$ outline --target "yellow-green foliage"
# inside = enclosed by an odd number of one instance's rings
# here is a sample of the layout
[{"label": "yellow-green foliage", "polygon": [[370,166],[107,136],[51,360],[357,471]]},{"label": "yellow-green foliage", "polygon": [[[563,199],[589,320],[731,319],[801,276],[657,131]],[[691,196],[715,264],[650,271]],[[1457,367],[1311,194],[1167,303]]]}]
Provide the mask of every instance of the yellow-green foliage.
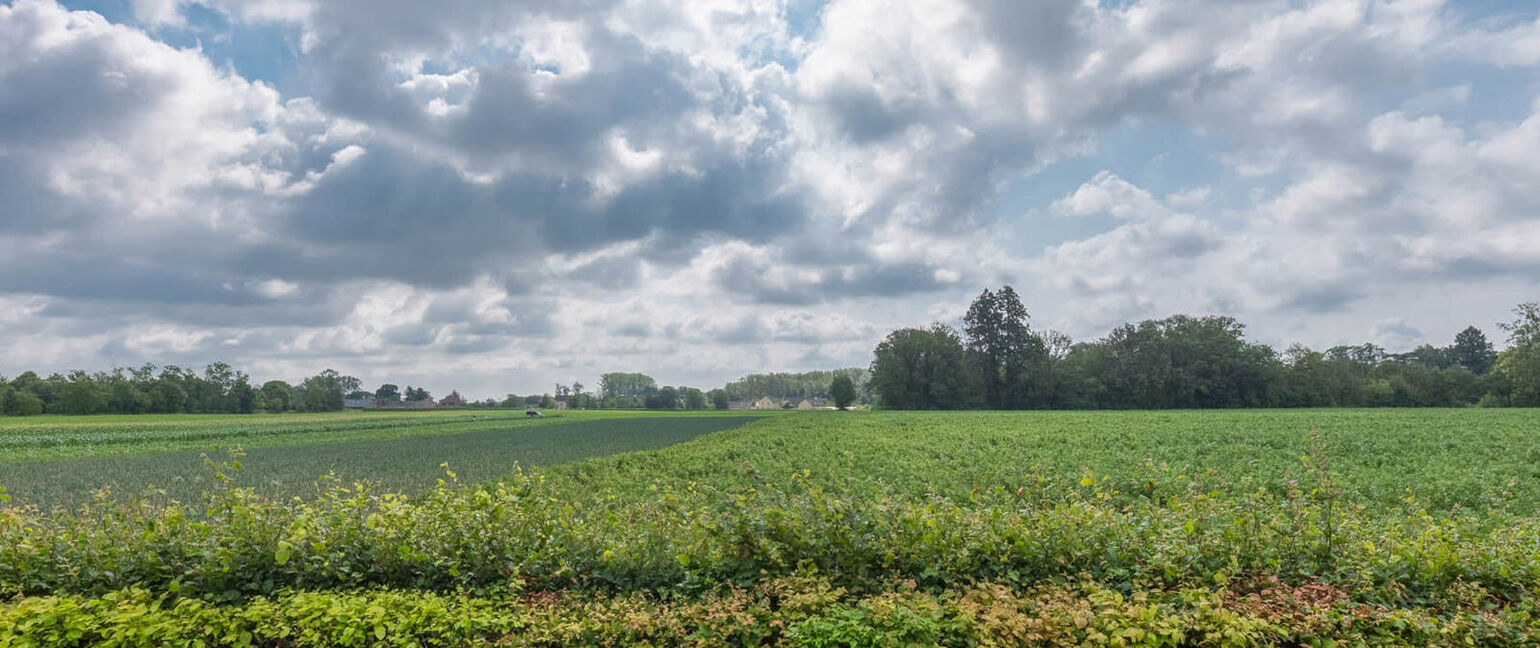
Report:
[{"label": "yellow-green foliage", "polygon": [[137,587],[93,597],[38,597],[0,606],[0,648],[109,647],[204,647],[521,646],[525,647],[640,646],[782,646],[806,648],[936,646],[977,646],[982,648],[1099,646],[1239,648],[1249,646],[1534,646],[1540,630],[1528,606],[1496,606],[1470,599],[1439,610],[1394,609],[1357,604],[1342,597],[1313,597],[1297,592],[1248,596],[1227,588],[1123,592],[1089,581],[1035,587],[1019,592],[1000,584],[980,584],[927,593],[910,583],[884,583],[866,595],[854,595],[815,575],[801,575],[687,599],[668,599],[639,593],[612,596],[551,592],[511,592],[494,597],[384,590],[328,592],[282,592],[227,605],[155,594]]}]

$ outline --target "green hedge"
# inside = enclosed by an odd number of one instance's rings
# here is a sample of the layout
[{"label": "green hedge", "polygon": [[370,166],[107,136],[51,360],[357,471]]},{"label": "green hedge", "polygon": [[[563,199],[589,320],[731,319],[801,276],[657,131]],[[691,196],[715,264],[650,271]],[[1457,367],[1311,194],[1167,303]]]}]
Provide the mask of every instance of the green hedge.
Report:
[{"label": "green hedge", "polygon": [[1235,647],[1265,645],[1304,646],[1533,646],[1540,642],[1540,626],[1530,609],[1495,605],[1480,590],[1464,589],[1465,600],[1443,609],[1396,609],[1353,603],[1345,593],[1322,585],[1120,592],[1088,581],[1017,591],[991,583],[930,594],[905,584],[890,584],[867,595],[854,595],[822,578],[801,575],[684,600],[634,594],[611,597],[557,592],[524,592],[493,598],[388,590],[337,592],[283,592],[230,605],[159,595],[135,587],[94,598],[39,596],[0,606],[0,648],[270,646],[275,648],[387,646],[796,646],[800,647],[997,646],[1064,646]]},{"label": "green hedge", "polygon": [[1076,492],[1039,493],[995,487],[964,498],[895,498],[878,493],[832,493],[801,475],[790,484],[728,493],[659,489],[654,500],[583,506],[537,474],[525,473],[498,486],[438,490],[417,501],[340,487],[310,502],[273,502],[238,489],[221,493],[202,510],[104,502],[74,515],[56,516],[0,509],[0,595],[98,594],[134,586],[228,601],[288,589],[404,588],[437,591],[480,590],[516,580],[532,588],[695,593],[726,585],[746,586],[813,565],[845,587],[858,588],[870,580],[912,579],[930,590],[961,582],[995,581],[1020,586],[1085,574],[1109,584],[1208,587],[1268,573],[1295,584],[1317,578],[1354,591],[1363,600],[1395,605],[1437,600],[1455,583],[1475,583],[1508,600],[1528,599],[1540,584],[1540,518],[1486,514],[1383,516],[1297,491],[1171,494],[1159,502],[1131,505],[1108,501],[1093,483]]}]

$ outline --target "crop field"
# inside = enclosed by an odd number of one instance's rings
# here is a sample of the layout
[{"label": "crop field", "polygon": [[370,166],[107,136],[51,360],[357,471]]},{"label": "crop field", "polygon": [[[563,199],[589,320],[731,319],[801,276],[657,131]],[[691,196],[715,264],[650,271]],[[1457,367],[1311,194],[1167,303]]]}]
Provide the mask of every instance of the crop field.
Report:
[{"label": "crop field", "polygon": [[[0,485],[6,485],[13,502],[33,505],[41,509],[74,508],[102,495],[118,498],[140,498],[158,502],[195,500],[216,481],[216,469],[235,483],[268,497],[311,496],[328,480],[349,484],[361,481],[381,490],[409,495],[433,486],[452,473],[457,481],[481,482],[509,474],[515,465],[553,465],[591,457],[660,448],[755,420],[750,417],[713,416],[618,418],[585,416],[526,419],[519,417],[440,417],[403,421],[325,421],[317,423],[279,423],[274,433],[251,426],[222,428],[134,429],[133,442],[114,444],[119,451],[206,435],[230,447],[215,449],[144,453],[92,454],[79,457],[0,462]],[[260,446],[231,455],[232,448],[252,439],[268,440],[276,437],[310,442]],[[70,445],[69,449],[102,452],[106,447]],[[360,440],[342,440],[362,433],[374,436]],[[221,468],[238,460],[240,469]],[[295,439],[300,434],[314,435],[307,439]]]},{"label": "crop field", "polygon": [[356,412],[243,415],[150,415],[46,416],[0,419],[0,462],[148,453],[238,446],[252,448],[292,445],[315,445],[349,441],[392,439],[423,435],[447,435],[473,431],[622,418],[738,416],[763,413],[728,412],[582,411],[552,413],[540,418],[527,418],[523,411],[491,410]]},{"label": "crop field", "polygon": [[[385,485],[362,489],[340,479],[313,486],[311,498],[267,498],[251,475],[334,444],[274,447],[294,454],[249,454],[231,482],[215,480],[198,497],[96,501],[70,514],[38,510],[17,497],[0,515],[0,601],[0,638],[17,637],[16,645],[326,645],[1253,646],[1534,646],[1540,641],[1540,412],[1525,409],[1124,412],[794,412],[749,422],[727,419],[668,434],[681,418],[656,420],[657,449],[580,459],[556,449],[514,471],[465,469],[456,480],[406,496]],[[411,437],[413,452],[449,451],[464,437],[463,461],[483,447],[485,431]],[[541,439],[586,439],[576,426],[606,424],[598,418],[516,430]],[[380,461],[370,472],[395,470],[384,449]]]}]

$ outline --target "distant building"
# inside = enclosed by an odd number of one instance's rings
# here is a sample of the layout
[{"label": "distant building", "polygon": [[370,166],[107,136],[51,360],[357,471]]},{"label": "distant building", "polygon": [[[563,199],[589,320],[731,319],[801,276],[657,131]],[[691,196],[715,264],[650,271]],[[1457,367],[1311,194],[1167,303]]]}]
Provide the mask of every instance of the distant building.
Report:
[{"label": "distant building", "polygon": [[424,400],[406,401],[378,401],[376,406],[382,409],[424,409],[436,407],[436,403],[431,399],[422,399]]},{"label": "distant building", "polygon": [[733,400],[728,402],[728,410],[748,410],[753,409],[753,402],[746,400]]},{"label": "distant building", "polygon": [[811,410],[815,408],[813,401],[806,399],[802,399],[797,405],[796,409],[801,410]]},{"label": "distant building", "polygon": [[464,405],[465,403],[462,397],[455,391],[452,392],[438,401],[438,407],[459,407]]},{"label": "distant building", "polygon": [[427,399],[411,401],[391,400],[385,400],[374,398],[361,398],[357,399],[344,399],[344,408],[360,410],[369,409],[424,409],[436,407],[436,403],[431,399]]},{"label": "distant building", "polygon": [[773,398],[766,396],[753,402],[748,409],[759,410],[766,410],[781,409],[781,403]]}]

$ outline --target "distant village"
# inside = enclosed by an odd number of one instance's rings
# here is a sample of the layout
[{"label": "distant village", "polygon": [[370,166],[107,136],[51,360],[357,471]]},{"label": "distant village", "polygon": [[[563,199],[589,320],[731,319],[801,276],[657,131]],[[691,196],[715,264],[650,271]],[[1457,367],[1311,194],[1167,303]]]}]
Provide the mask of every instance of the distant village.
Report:
[{"label": "distant village", "polygon": [[795,399],[779,399],[767,396],[756,400],[743,400],[729,401],[728,410],[770,410],[793,409],[802,410],[833,409],[833,405],[826,405],[824,399],[820,398],[793,400]]},{"label": "distant village", "polygon": [[[483,402],[468,402],[453,390],[449,395],[437,400],[430,397],[416,400],[392,400],[369,397],[365,398],[344,398],[344,408],[351,410],[411,410],[445,408],[487,407]],[[787,399],[767,396],[754,400],[729,400],[727,410],[807,410],[834,409],[833,405],[820,398]],[[545,407],[531,406],[539,409],[569,410],[569,398],[563,394],[552,398]]]},{"label": "distant village", "polygon": [[468,403],[454,390],[450,394],[436,401],[424,392],[422,397],[407,400],[393,399],[384,399],[371,396],[348,398],[344,398],[343,403],[345,409],[356,410],[377,409],[406,410],[465,407]]}]

